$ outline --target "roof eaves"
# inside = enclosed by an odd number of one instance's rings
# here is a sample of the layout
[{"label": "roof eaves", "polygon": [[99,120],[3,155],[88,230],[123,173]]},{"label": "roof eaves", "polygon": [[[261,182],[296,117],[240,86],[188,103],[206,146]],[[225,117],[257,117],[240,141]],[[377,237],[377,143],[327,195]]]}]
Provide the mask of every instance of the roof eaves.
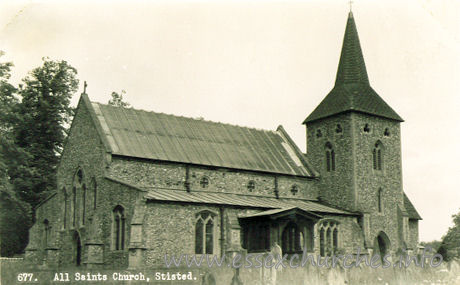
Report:
[{"label": "roof eaves", "polygon": [[131,158],[136,159],[147,161],[168,162],[172,163],[183,164],[194,166],[203,167],[208,167],[214,169],[221,169],[238,170],[250,172],[254,173],[254,172],[258,173],[271,174],[285,175],[285,176],[305,178],[317,178],[309,175],[303,175],[290,173],[270,171],[261,169],[251,169],[239,168],[224,166],[218,166],[207,164],[200,164],[187,162],[168,160],[156,159],[136,156],[117,153],[112,153],[113,157],[127,158]]}]

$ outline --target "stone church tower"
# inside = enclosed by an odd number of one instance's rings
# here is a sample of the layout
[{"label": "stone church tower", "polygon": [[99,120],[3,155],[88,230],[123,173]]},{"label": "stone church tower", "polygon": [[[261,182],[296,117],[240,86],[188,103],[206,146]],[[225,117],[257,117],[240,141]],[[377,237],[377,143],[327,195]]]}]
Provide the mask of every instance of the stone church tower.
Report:
[{"label": "stone church tower", "polygon": [[382,239],[381,243],[389,247],[389,241],[400,241],[390,247],[405,247],[403,241],[407,239],[409,219],[404,206],[404,195],[402,187],[400,124],[403,120],[372,88],[369,81],[352,12],[349,12],[338,69],[334,88],[330,92],[304,122],[307,128],[307,151],[309,159],[321,174],[320,183],[320,200],[331,205],[351,211],[364,213],[359,222],[363,228],[367,247],[374,247],[374,237]]}]

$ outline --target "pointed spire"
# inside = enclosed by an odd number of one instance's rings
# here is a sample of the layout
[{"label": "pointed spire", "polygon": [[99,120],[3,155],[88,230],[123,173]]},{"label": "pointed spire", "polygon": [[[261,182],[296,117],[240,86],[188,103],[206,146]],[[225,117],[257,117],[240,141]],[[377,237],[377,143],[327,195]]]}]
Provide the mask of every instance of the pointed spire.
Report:
[{"label": "pointed spire", "polygon": [[369,85],[369,81],[362,52],[356,27],[353,15],[354,14],[350,11],[348,15],[348,19],[343,42],[340,60],[337,73],[335,85],[354,83],[360,83]]},{"label": "pointed spire", "polygon": [[347,112],[359,112],[377,116],[401,122],[403,119],[374,91],[370,85],[360,45],[357,31],[352,12],[350,10],[348,17],[338,69],[334,88],[329,93],[310,115],[305,119],[304,124],[335,115]]}]

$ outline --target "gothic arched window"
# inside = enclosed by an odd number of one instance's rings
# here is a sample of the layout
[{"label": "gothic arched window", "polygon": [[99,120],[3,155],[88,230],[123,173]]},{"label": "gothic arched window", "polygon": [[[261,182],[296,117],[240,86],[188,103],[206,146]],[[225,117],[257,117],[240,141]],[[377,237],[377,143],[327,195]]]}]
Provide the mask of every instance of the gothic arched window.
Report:
[{"label": "gothic arched window", "polygon": [[113,213],[113,249],[116,250],[124,250],[125,240],[125,228],[126,220],[125,222],[124,208],[119,205],[114,208]]},{"label": "gothic arched window", "polygon": [[77,226],[77,212],[78,214],[78,221],[84,224],[85,207],[86,191],[86,186],[82,183],[84,183],[84,175],[82,169],[78,169],[75,175],[73,180],[72,195],[72,226],[75,227]]},{"label": "gothic arched window", "polygon": [[77,200],[76,193],[76,189],[75,185],[72,189],[72,221],[72,226],[75,227],[76,225],[76,209]]},{"label": "gothic arched window", "polygon": [[195,254],[213,254],[214,244],[214,220],[215,214],[208,211],[203,211],[195,215]]},{"label": "gothic arched window", "polygon": [[338,226],[338,222],[330,220],[321,222],[318,228],[320,239],[320,256],[328,256],[337,252],[338,247],[338,243],[339,237],[338,238],[339,231]]},{"label": "gothic arched window", "polygon": [[382,170],[383,168],[383,147],[381,142],[379,141],[377,142],[376,142],[372,153],[373,157],[373,169],[376,170]]},{"label": "gothic arched window", "polygon": [[304,244],[304,238],[303,234],[299,229],[296,223],[290,221],[284,229],[282,235],[282,250],[283,254],[286,253],[290,254],[295,253],[301,252],[303,250]]},{"label": "gothic arched window", "polygon": [[326,169],[328,172],[335,171],[335,164],[336,166],[335,157],[335,152],[330,142],[327,142],[325,146],[326,150],[325,149],[326,159]]}]

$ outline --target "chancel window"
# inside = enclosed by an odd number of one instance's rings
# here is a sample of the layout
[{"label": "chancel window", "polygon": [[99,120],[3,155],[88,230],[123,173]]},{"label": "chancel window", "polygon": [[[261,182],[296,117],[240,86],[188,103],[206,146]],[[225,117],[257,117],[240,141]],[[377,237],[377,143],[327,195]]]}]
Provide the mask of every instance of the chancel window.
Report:
[{"label": "chancel window", "polygon": [[372,155],[373,157],[373,169],[376,170],[382,170],[383,168],[383,147],[380,141],[379,141],[375,143],[375,144]]},{"label": "chancel window", "polygon": [[113,249],[116,250],[124,250],[125,246],[125,230],[126,220],[125,222],[124,208],[119,205],[114,208],[113,213]]},{"label": "chancel window", "polygon": [[73,180],[72,195],[72,204],[71,208],[72,214],[72,226],[75,227],[77,226],[77,217],[79,225],[84,225],[85,214],[86,208],[85,210],[86,190],[86,186],[83,181],[85,181],[84,176],[82,169],[78,169],[75,175]]},{"label": "chancel window", "polygon": [[319,225],[318,229],[320,240],[320,256],[329,256],[336,253],[338,248],[338,236],[339,230],[337,222],[328,220],[330,221],[324,221]]},{"label": "chancel window", "polygon": [[213,254],[214,248],[214,220],[215,214],[209,211],[203,211],[195,215],[195,254]]},{"label": "chancel window", "polygon": [[292,222],[291,222],[286,225],[286,226],[283,231],[282,236],[282,250],[283,254],[286,253],[288,254],[302,252],[305,243],[304,238],[303,232],[300,230],[296,223]]},{"label": "chancel window", "polygon": [[336,167],[335,156],[335,152],[330,142],[327,142],[325,146],[326,150],[325,149],[326,159],[326,169],[328,172],[335,171]]}]

